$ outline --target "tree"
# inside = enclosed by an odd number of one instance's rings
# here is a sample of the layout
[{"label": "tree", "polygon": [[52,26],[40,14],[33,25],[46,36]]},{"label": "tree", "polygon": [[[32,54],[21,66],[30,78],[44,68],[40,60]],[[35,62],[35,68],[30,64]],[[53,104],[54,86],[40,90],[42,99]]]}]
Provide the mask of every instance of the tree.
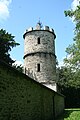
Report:
[{"label": "tree", "polygon": [[11,66],[20,72],[24,73],[23,72],[24,70],[22,65],[20,64],[21,65],[14,64]]},{"label": "tree", "polygon": [[65,16],[68,16],[74,19],[75,25],[74,37],[73,42],[74,40],[73,44],[69,45],[66,49],[66,51],[69,57],[68,57],[64,59],[65,63],[69,63],[66,65],[70,64],[69,65],[75,68],[80,68],[80,5],[78,6],[77,7],[75,11],[71,10],[65,11],[64,10]]},{"label": "tree", "polygon": [[11,59],[9,51],[10,52],[12,49],[12,48],[17,46],[18,45],[20,44],[18,43],[16,43],[14,39],[14,36],[13,36],[7,32],[6,31],[6,30],[1,29],[0,32],[0,60],[4,61],[10,65],[13,65],[11,64],[15,62]]},{"label": "tree", "polygon": [[58,68],[59,74],[58,86],[59,90],[65,97],[65,107],[68,108],[73,108],[80,107],[80,71],[78,68],[77,71],[73,71],[71,67],[63,66],[65,67]]},{"label": "tree", "polygon": [[72,74],[71,78],[73,79],[71,81],[69,77],[69,81],[68,79],[69,83],[71,83],[70,87],[71,86],[74,86],[76,88],[80,88],[80,4],[75,10],[71,10],[65,11],[64,10],[65,16],[69,16],[69,17],[73,18],[73,22],[75,23],[75,29],[74,33],[73,44],[69,45],[66,49],[66,51],[68,55],[68,57],[64,59],[65,64],[66,62],[67,68],[68,69],[70,69]]},{"label": "tree", "polygon": [[65,65],[64,67],[58,68],[59,70],[59,77],[58,84],[60,87],[61,93],[65,95],[66,97],[65,101],[65,105],[67,108],[72,107],[80,107],[80,98],[79,100],[80,96],[80,5],[78,6],[77,6],[76,10],[73,11],[73,10],[64,11],[65,15],[66,16],[70,16],[68,17],[73,18],[75,24],[75,28],[74,35],[73,44],[70,45],[66,48],[67,56],[68,54],[67,58],[64,59]]},{"label": "tree", "polygon": [[69,88],[69,87],[73,87],[77,89],[78,88],[80,88],[80,70],[78,69],[75,71],[73,71],[71,67],[69,67],[63,66],[65,67],[58,68],[59,74],[59,76],[58,85],[62,87],[60,88],[64,87]]}]

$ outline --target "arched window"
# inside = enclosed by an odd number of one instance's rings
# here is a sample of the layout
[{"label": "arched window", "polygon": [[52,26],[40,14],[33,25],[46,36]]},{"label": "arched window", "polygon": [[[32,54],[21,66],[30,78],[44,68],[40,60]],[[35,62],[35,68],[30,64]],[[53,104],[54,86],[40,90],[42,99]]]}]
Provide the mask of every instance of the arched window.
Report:
[{"label": "arched window", "polygon": [[37,43],[40,44],[40,37],[37,38]]}]

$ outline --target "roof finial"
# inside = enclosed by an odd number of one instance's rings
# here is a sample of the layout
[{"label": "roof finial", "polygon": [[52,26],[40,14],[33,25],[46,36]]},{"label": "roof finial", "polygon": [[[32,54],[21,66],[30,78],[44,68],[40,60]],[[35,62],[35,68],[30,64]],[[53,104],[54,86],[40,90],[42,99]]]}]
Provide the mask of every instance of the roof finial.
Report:
[{"label": "roof finial", "polygon": [[42,23],[40,21],[40,17],[39,20],[37,24],[38,25],[40,26],[40,30],[43,26]]}]

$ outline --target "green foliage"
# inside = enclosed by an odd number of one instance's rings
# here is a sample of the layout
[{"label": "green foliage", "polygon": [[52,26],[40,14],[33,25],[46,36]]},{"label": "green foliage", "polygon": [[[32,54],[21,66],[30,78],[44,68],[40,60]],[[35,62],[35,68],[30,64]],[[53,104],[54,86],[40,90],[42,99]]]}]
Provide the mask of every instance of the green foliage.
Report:
[{"label": "green foliage", "polygon": [[66,99],[65,100],[65,107],[68,108],[80,107],[80,69],[76,69],[75,72],[72,66],[72,68],[70,67],[60,67],[62,68],[58,68],[59,72],[59,77],[58,84],[60,92],[64,95]]},{"label": "green foliage", "polygon": [[80,69],[76,69],[74,72],[74,69],[70,67],[62,67],[57,69],[59,69],[59,78],[58,82],[59,86],[61,86],[62,89],[62,85],[64,87],[69,87],[80,88]]},{"label": "green foliage", "polygon": [[65,110],[64,114],[57,119],[58,120],[80,120],[80,109],[65,109]]},{"label": "green foliage", "polygon": [[18,45],[20,44],[18,43],[16,43],[14,39],[14,36],[13,36],[7,32],[6,31],[6,30],[1,29],[0,32],[0,60],[4,61],[10,65],[12,65],[13,61],[14,62],[11,58],[9,53],[12,49],[12,48],[17,46]]},{"label": "green foliage", "polygon": [[[76,10],[73,11],[73,10],[64,11],[65,15],[66,16],[67,16],[73,19],[73,21],[75,25],[75,29],[74,33],[73,44],[69,45],[66,49],[67,56],[64,60],[65,64],[65,66],[57,69],[59,69],[59,79],[58,84],[60,87],[61,93],[65,95],[66,97],[65,102],[66,108],[71,107],[80,107],[80,99],[79,101],[80,95],[80,5],[78,6],[77,6]],[[73,118],[68,118],[69,120],[73,120]],[[65,120],[67,120],[66,118]]]},{"label": "green foliage", "polygon": [[58,83],[61,87],[62,86],[68,87],[69,85],[69,80],[71,79],[72,73],[71,74],[71,69],[70,69],[66,67],[57,68],[59,69],[59,79]]},{"label": "green foliage", "polygon": [[74,42],[74,43],[68,46],[66,49],[67,55],[70,56],[64,59],[64,60],[66,64],[72,66],[76,68],[79,68],[80,66],[80,5],[78,6],[77,7],[75,11],[71,10],[65,11],[64,10],[65,16],[68,16],[74,19],[75,27],[74,36],[74,40],[73,38]]},{"label": "green foliage", "polygon": [[16,64],[15,66],[15,63],[12,67],[23,73],[23,66],[22,65],[18,65]]},{"label": "green foliage", "polygon": [[80,108],[80,88],[68,87],[63,87],[63,90],[61,91],[65,96],[66,100],[65,98],[65,108]]}]

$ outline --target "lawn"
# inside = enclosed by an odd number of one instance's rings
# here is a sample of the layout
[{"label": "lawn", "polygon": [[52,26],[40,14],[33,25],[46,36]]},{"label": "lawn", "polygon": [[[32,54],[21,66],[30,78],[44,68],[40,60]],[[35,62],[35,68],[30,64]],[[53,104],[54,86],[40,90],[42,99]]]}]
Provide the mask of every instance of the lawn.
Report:
[{"label": "lawn", "polygon": [[57,119],[58,120],[80,120],[80,109],[65,109],[64,114]]}]

